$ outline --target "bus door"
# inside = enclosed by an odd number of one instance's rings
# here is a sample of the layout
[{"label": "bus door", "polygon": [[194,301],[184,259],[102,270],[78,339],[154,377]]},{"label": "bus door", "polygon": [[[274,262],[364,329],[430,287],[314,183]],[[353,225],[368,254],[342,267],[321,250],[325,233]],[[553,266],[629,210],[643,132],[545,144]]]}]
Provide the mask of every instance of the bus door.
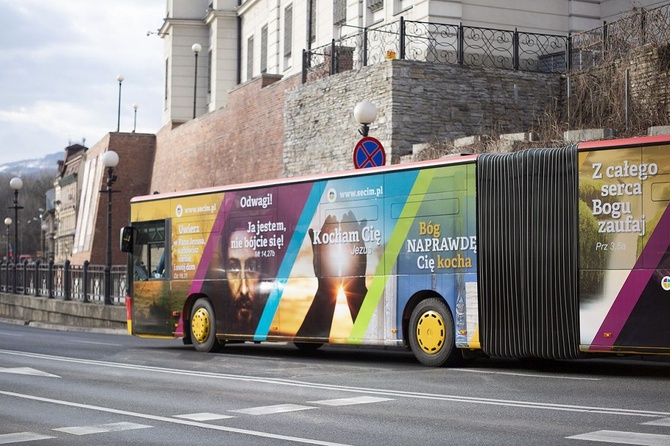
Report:
[{"label": "bus door", "polygon": [[170,264],[169,245],[166,245],[166,233],[169,233],[170,219],[145,222],[138,222],[133,225],[135,232],[131,269],[133,280],[133,293],[132,318],[133,330],[143,334],[173,336],[172,309],[170,303]]}]

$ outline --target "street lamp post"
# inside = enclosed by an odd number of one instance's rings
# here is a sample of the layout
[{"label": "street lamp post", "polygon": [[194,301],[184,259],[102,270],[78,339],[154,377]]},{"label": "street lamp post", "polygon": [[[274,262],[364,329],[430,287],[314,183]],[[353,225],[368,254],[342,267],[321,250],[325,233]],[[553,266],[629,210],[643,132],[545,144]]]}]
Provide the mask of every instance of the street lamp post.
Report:
[{"label": "street lamp post", "polygon": [[46,234],[48,227],[47,223],[43,222],[41,226],[42,234],[42,259],[46,259],[48,258],[46,250],[47,249],[46,244]]},{"label": "street lamp post", "polygon": [[[14,264],[17,265],[19,253],[18,252],[18,210],[24,208],[18,205],[18,194],[23,185],[21,178],[15,177],[10,180],[10,187],[14,192],[14,197],[13,204],[12,208],[14,209],[14,220],[15,224],[14,239],[14,251],[12,259]],[[17,272],[16,266],[14,269],[14,282],[13,289],[16,290]]]},{"label": "street lamp post", "polygon": [[4,222],[6,226],[6,258],[8,262],[9,260],[9,256],[10,252],[9,245],[10,245],[9,238],[10,227],[12,223],[12,219],[8,217],[6,218],[5,218]]},{"label": "street lamp post", "polygon": [[355,118],[362,126],[359,132],[362,136],[367,137],[369,132],[369,125],[374,122],[377,116],[377,110],[374,104],[368,101],[362,101],[355,106],[354,110],[354,114]]},{"label": "street lamp post", "polygon": [[117,123],[117,134],[120,130],[120,117],[121,99],[122,83],[124,79],[124,75],[119,75],[118,74],[117,79],[119,86],[118,102]]},{"label": "street lamp post", "polygon": [[194,83],[193,106],[193,120],[196,116],[196,109],[197,87],[197,79],[198,57],[198,53],[202,50],[202,46],[198,43],[194,43],[191,48],[193,52],[195,57],[194,72]]},{"label": "street lamp post", "polygon": [[106,252],[106,261],[104,271],[105,288],[104,291],[104,305],[111,305],[111,285],[112,249],[111,245],[112,233],[112,186],[117,178],[114,174],[114,168],[119,163],[119,158],[116,152],[107,150],[102,156],[102,162],[107,171],[106,190],[108,203],[107,210],[107,229]]},{"label": "street lamp post", "polygon": [[140,106],[136,103],[133,104],[134,114],[133,133],[137,132],[136,131],[137,117],[137,110],[139,107]]}]

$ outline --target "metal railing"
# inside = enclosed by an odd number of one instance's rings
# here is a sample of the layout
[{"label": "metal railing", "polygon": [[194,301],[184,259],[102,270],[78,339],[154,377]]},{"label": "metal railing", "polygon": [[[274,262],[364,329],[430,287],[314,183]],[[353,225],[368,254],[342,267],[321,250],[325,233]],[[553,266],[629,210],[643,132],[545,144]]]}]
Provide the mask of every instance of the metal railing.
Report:
[{"label": "metal railing", "polygon": [[622,58],[634,48],[649,44],[664,45],[670,43],[670,4],[652,10],[636,9],[612,23],[604,22],[603,26],[586,32],[566,36],[487,28],[404,20],[402,16],[398,21],[370,28],[360,28],[347,25],[341,26],[355,31],[338,39],[332,40],[330,44],[303,51],[302,70],[302,83],[391,59],[408,60],[546,73],[561,73],[584,70]]},{"label": "metal railing", "polygon": [[470,26],[411,21],[401,18],[397,21],[373,28],[360,28],[344,25],[343,28],[352,28],[358,31],[333,41],[328,45],[303,52],[303,82],[392,59],[423,61],[524,71],[559,73],[565,71],[568,45],[568,37],[564,36],[475,27]]},{"label": "metal railing", "polygon": [[616,21],[610,23],[604,22],[602,26],[589,31],[572,35],[571,40],[570,63],[573,70],[580,71],[625,58],[632,50],[649,44],[659,46],[667,45],[670,41],[670,4],[650,10],[636,8]]},{"label": "metal railing", "polygon": [[[104,265],[92,265],[87,261],[82,265],[71,265],[69,261],[59,264],[38,261],[33,263],[26,262],[15,264],[11,262],[0,262],[0,291],[2,292],[92,303],[104,304]],[[111,266],[112,289],[110,294],[112,305],[125,305],[128,280],[126,266]]]}]

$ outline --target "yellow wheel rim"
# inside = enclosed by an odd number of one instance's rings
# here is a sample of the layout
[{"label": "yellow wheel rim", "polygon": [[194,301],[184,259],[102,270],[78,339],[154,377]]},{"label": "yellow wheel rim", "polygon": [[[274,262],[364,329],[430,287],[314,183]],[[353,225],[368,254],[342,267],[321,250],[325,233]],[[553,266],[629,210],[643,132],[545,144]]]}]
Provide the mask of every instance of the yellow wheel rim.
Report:
[{"label": "yellow wheel rim", "polygon": [[193,314],[191,322],[192,332],[195,339],[198,343],[204,343],[208,339],[211,329],[211,325],[210,316],[208,312],[205,308],[200,308]]},{"label": "yellow wheel rim", "polygon": [[416,338],[420,347],[425,353],[433,355],[438,353],[444,345],[446,336],[444,320],[438,312],[432,310],[426,312],[421,315],[417,323],[416,330]]}]

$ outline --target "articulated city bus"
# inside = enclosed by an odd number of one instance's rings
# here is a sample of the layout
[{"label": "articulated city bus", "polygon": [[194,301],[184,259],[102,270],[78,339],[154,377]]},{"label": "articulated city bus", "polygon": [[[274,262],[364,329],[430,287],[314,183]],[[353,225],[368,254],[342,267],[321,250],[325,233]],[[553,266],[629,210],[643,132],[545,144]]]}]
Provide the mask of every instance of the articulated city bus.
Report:
[{"label": "articulated city bus", "polygon": [[436,366],[454,363],[474,352],[494,357],[568,359],[595,353],[670,354],[670,135],[585,143],[560,149],[536,149],[507,154],[469,155],[419,163],[132,198],[130,226],[122,230],[122,249],[129,254],[128,329],[134,336],[177,337],[201,351],[214,351],[231,342],[286,341],[306,350],[326,343],[409,347],[422,364]]}]

